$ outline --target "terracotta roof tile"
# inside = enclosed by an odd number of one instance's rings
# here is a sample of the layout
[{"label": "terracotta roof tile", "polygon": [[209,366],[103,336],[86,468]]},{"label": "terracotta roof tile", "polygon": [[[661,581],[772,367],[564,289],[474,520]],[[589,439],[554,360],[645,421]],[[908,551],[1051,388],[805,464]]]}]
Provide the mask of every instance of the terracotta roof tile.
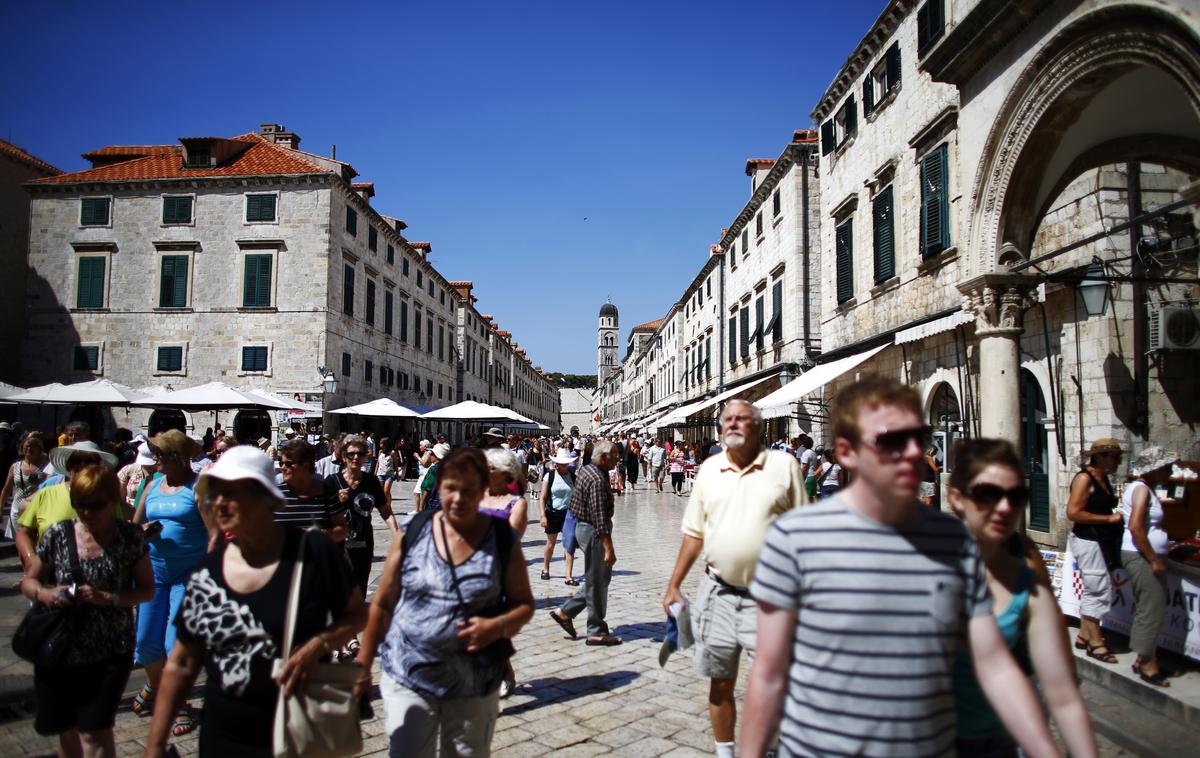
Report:
[{"label": "terracotta roof tile", "polygon": [[768,168],[772,166],[776,163],[776,159],[762,158],[751,158],[746,161],[745,171],[748,176],[753,172],[764,168]]},{"label": "terracotta roof tile", "polygon": [[639,331],[654,331],[660,326],[663,320],[662,318],[643,323],[633,327],[632,331],[636,332]]},{"label": "terracotta roof tile", "polygon": [[14,159],[41,171],[51,174],[62,174],[61,170],[46,162],[34,156],[23,149],[5,140],[0,139],[0,153],[8,156]]},{"label": "terracotta roof tile", "polygon": [[430,242],[424,241],[410,241],[409,244],[412,248],[426,252],[430,252],[432,250],[432,246]]},{"label": "terracotta roof tile", "polygon": [[255,134],[245,134],[231,140],[251,143],[250,147],[227,163],[213,168],[182,168],[182,148],[168,145],[169,149],[146,156],[82,171],[36,180],[31,183],[73,183],[134,181],[179,178],[288,175],[326,173],[323,169],[295,155],[293,151],[277,146]]}]

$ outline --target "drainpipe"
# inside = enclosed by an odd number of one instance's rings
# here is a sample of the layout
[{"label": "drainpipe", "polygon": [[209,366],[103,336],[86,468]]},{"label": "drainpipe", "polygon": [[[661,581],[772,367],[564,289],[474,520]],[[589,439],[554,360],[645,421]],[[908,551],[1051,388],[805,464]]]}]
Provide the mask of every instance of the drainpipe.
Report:
[{"label": "drainpipe", "polygon": [[718,382],[718,392],[723,391],[726,362],[727,358],[724,353],[727,345],[725,333],[726,324],[725,309],[725,254],[723,251],[718,265],[719,271],[719,305],[717,318],[718,322],[719,343],[720,347],[718,352],[720,359]]},{"label": "drainpipe", "polygon": [[[1140,254],[1141,224],[1131,227],[1128,233],[1131,258],[1133,321],[1134,383],[1136,416],[1135,421],[1135,432],[1145,439],[1149,439],[1148,420],[1148,379],[1149,365],[1147,353],[1147,287],[1145,281],[1145,267]],[[1128,190],[1127,194],[1128,212],[1130,220],[1141,214],[1140,178],[1140,161],[1126,163]]]},{"label": "drainpipe", "polygon": [[811,149],[803,155],[802,182],[802,250],[803,260],[802,264],[803,278],[802,284],[803,290],[803,326],[805,350],[805,358],[808,359],[812,353],[811,337],[810,274],[809,203],[809,162],[811,155]]}]

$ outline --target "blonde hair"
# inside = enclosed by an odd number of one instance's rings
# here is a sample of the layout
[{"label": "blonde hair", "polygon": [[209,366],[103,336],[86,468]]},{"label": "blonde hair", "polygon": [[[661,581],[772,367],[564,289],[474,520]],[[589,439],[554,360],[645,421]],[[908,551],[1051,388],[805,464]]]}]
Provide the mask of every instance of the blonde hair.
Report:
[{"label": "blonde hair", "polygon": [[116,473],[106,465],[93,463],[84,467],[74,474],[71,480],[69,491],[72,504],[80,502],[103,502],[111,506],[119,502],[121,498],[120,486]]}]

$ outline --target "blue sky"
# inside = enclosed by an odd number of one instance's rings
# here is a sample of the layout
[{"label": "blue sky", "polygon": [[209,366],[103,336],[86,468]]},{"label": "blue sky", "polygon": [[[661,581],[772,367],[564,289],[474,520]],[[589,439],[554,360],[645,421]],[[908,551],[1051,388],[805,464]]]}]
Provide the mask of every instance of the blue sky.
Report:
[{"label": "blue sky", "polygon": [[686,286],[748,197],[747,157],[776,157],[797,128],[807,128],[815,102],[886,3],[882,1],[783,2],[469,2],[451,3],[363,3],[7,3],[0,135],[67,171],[86,167],[80,153],[106,144],[167,144],[181,136],[245,134],[264,122],[279,122],[302,137],[302,149],[328,155],[331,147],[376,186],[375,208],[409,222],[408,238],[433,242],[433,262],[448,279],[473,279],[481,311],[493,314],[546,370],[594,373],[597,310],[609,295],[620,310],[623,338],[631,326],[661,316]]}]

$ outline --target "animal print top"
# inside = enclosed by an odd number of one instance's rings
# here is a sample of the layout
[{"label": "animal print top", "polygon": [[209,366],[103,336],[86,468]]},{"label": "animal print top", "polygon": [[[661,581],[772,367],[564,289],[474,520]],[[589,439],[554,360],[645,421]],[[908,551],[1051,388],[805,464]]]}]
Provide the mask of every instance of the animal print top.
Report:
[{"label": "animal print top", "polygon": [[335,619],[343,611],[355,585],[347,563],[339,548],[322,533],[288,529],[278,567],[265,585],[253,593],[243,594],[231,589],[225,581],[223,567],[227,543],[223,542],[200,563],[188,582],[177,619],[178,640],[203,647],[207,679],[201,736],[201,754],[223,750],[225,755],[270,755],[272,721],[278,690],[271,677],[273,659],[280,657],[288,591],[301,537],[307,540],[295,639],[297,648],[323,629],[330,613]]}]

